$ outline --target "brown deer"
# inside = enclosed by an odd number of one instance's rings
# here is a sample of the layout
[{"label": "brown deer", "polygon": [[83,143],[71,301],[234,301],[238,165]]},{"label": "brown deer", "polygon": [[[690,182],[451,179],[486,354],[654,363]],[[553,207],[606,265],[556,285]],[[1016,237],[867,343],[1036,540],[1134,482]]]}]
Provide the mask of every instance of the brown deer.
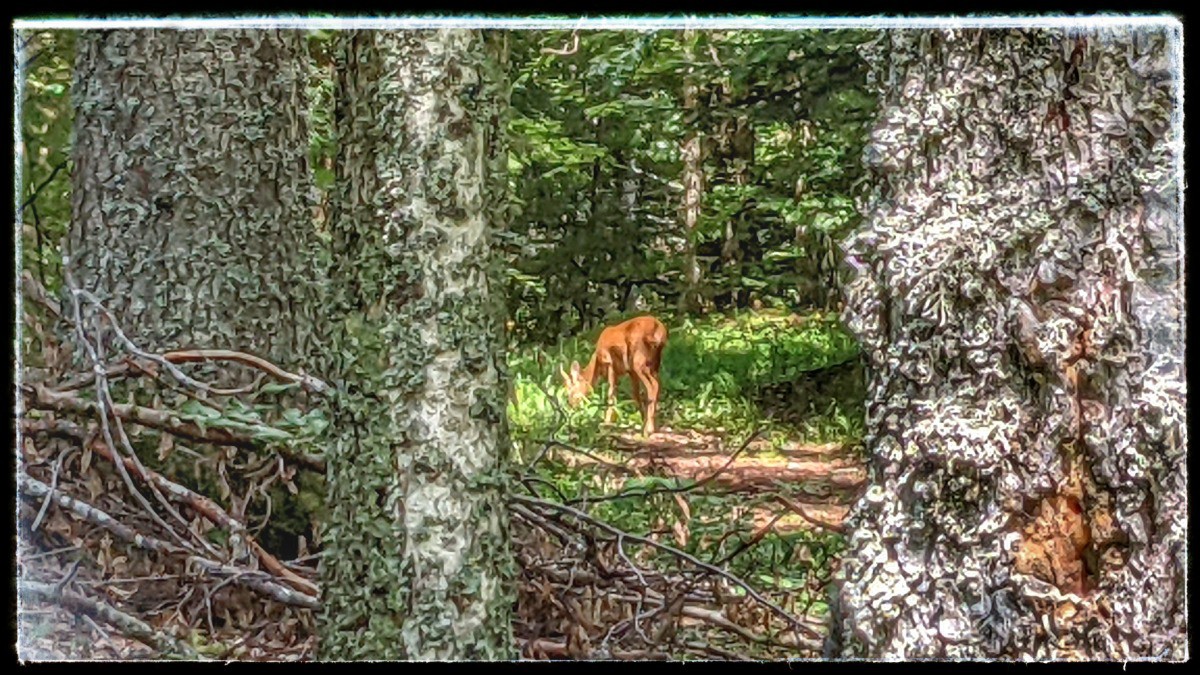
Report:
[{"label": "brown deer", "polygon": [[606,423],[613,423],[618,380],[627,374],[632,382],[633,394],[643,419],[643,434],[648,436],[655,432],[655,418],[660,389],[659,372],[662,351],[667,341],[668,331],[662,322],[651,316],[642,316],[605,328],[598,338],[594,354],[585,369],[577,362],[572,362],[570,372],[560,369],[566,388],[569,404],[573,407],[578,406],[591,392],[597,382],[603,378],[608,382],[607,404],[604,419]]}]

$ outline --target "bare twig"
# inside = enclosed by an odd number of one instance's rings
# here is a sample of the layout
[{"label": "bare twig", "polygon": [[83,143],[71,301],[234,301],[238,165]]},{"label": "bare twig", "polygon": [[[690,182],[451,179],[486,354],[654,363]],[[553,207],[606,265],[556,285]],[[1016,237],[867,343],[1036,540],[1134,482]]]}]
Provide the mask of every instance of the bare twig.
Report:
[{"label": "bare twig", "polygon": [[230,566],[193,555],[188,561],[204,571],[217,576],[234,576],[236,582],[253,589],[281,603],[311,609],[319,609],[321,604],[318,598],[315,585],[304,580],[315,592],[311,594],[294,590],[275,581],[273,577],[265,572],[244,569]]},{"label": "bare twig", "polygon": [[82,616],[84,620],[100,637],[110,648],[116,648],[109,634],[100,626],[93,621],[91,617],[86,614]]},{"label": "bare twig", "polygon": [[279,380],[299,385],[308,392],[325,393],[330,387],[318,378],[303,373],[297,374],[290,373],[259,357],[239,351],[215,349],[195,349],[167,352],[161,356],[168,363],[182,363],[216,361],[221,360],[237,362],[263,371]]},{"label": "bare twig", "polygon": [[[148,500],[137,488],[127,470],[124,461],[118,461],[114,458],[119,454],[108,421],[109,416],[108,411],[101,407],[100,421],[101,430],[108,448],[112,449],[109,459],[113,462],[126,487],[151,518],[166,530],[184,546],[190,546],[185,539],[169,526],[154,509]],[[75,332],[79,341],[87,352],[92,363],[97,399],[102,407],[107,399],[102,394],[107,391],[106,381],[97,346],[88,340],[84,330],[81,307],[73,288],[73,284],[69,270],[69,262],[64,255],[63,266],[64,281],[72,291],[72,313]],[[165,502],[161,494],[151,486],[160,502]],[[134,453],[134,464],[140,468],[140,462]],[[174,515],[178,518],[178,514],[171,510]]]},{"label": "bare twig", "polygon": [[[771,529],[786,513],[777,513],[774,518],[751,535],[750,539],[743,543],[736,549],[718,561],[714,562],[713,565],[722,566],[728,564],[731,560],[755,545],[764,538]],[[725,536],[718,541],[718,545],[725,540]],[[714,546],[715,549],[719,550],[718,546]]]},{"label": "bare twig", "polygon": [[53,465],[51,484],[41,507],[30,528],[31,533],[37,531],[48,509],[50,502],[50,497],[57,485],[60,471],[66,455],[76,449],[72,446],[68,446],[61,451]]},{"label": "bare twig", "polygon": [[762,433],[762,429],[758,429],[748,436],[736,451],[732,453],[726,463],[709,475],[693,483],[677,487],[660,487],[649,490],[641,489],[633,489],[599,496],[574,499],[564,503],[570,504],[600,502],[629,497],[646,497],[657,494],[668,493],[683,493],[695,490],[711,482],[727,471],[741,453],[745,451],[756,438]]},{"label": "bare twig", "polygon": [[[53,490],[44,483],[22,472],[18,478],[21,494],[34,498],[51,495],[55,503],[85,520],[99,526],[123,540],[140,548],[161,553],[174,554],[184,554],[188,552],[172,544],[136,531],[103,511],[82,501]],[[319,601],[312,595],[297,592],[278,583],[266,572],[238,568],[198,556],[189,556],[188,560],[199,568],[212,575],[229,578],[240,585],[246,586],[282,603],[307,608],[319,608]]]},{"label": "bare twig", "polygon": [[63,589],[67,587],[75,578],[82,563],[82,558],[80,558],[75,560],[69,570],[61,577],[59,581],[54,584],[53,589],[55,594],[61,593]]},{"label": "bare twig", "polygon": [[62,169],[66,167],[67,161],[63,159],[53,167],[51,173],[38,185],[33,190],[28,198],[22,203],[21,208],[22,211],[35,202],[42,190],[49,185],[49,184]]},{"label": "bare twig", "polygon": [[610,462],[592,452],[579,447],[560,441],[552,439],[548,439],[545,443],[546,449],[556,447],[568,450],[585,456],[608,468],[625,473],[632,473],[632,470],[622,465]]},{"label": "bare twig", "polygon": [[[86,300],[107,318],[108,325],[127,351],[141,358],[160,364],[178,381],[194,388],[211,394],[225,396],[250,392],[252,386],[229,389],[218,388],[195,379],[184,373],[165,357],[142,350],[127,337],[112,314],[92,293],[77,287],[67,279],[67,285],[73,298],[81,298]],[[318,393],[327,389],[327,385],[315,378],[305,379],[305,376],[294,376]],[[226,352],[240,354],[244,357],[255,358],[238,352]],[[285,372],[276,367],[276,372]],[[64,256],[64,269],[67,262]]]},{"label": "bare twig", "polygon": [[25,295],[44,307],[57,318],[62,319],[62,309],[58,302],[52,299],[42,283],[36,279],[28,270],[24,270],[21,277],[22,281],[22,289]]},{"label": "bare twig", "polygon": [[97,439],[91,445],[92,450],[121,467],[135,472],[140,479],[161,489],[172,498],[186,504],[214,524],[229,531],[231,536],[241,538],[247,550],[257,557],[267,571],[283,580],[297,590],[313,596],[317,595],[317,587],[309,581],[300,577],[286,567],[257,543],[242,523],[231,516],[214,501],[170,480],[155,472],[138,466],[129,457],[120,457],[105,443]]},{"label": "bare twig", "polygon": [[22,472],[18,475],[18,483],[22,494],[33,498],[44,497],[47,503],[52,500],[61,508],[71,512],[86,521],[98,525],[123,540],[145,549],[165,553],[175,553],[183,551],[179,547],[150,536],[143,535],[99,509],[65,494]]},{"label": "bare twig", "polygon": [[815,526],[834,532],[843,534],[847,532],[846,528],[842,525],[825,521],[815,518],[811,515],[800,505],[794,502],[781,494],[776,494],[773,498],[792,512],[800,516],[806,521]]}]

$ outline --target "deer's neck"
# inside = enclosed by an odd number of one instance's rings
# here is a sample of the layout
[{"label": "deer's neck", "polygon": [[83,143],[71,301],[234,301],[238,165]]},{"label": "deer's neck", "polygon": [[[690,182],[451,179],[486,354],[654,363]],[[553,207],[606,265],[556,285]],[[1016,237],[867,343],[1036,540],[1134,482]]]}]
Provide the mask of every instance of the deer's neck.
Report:
[{"label": "deer's neck", "polygon": [[582,374],[583,381],[587,383],[589,391],[593,389],[600,374],[598,367],[598,354],[594,354],[587,366],[583,369]]}]

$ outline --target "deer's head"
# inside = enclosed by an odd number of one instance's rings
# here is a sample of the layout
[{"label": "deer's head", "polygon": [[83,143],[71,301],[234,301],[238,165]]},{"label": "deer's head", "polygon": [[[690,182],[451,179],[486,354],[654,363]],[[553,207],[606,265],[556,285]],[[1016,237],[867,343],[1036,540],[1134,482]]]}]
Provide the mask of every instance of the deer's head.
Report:
[{"label": "deer's head", "polygon": [[589,394],[591,389],[591,385],[583,375],[580,365],[577,361],[573,361],[571,365],[570,371],[563,370],[560,366],[560,372],[563,378],[567,396],[568,402],[571,407],[577,407]]}]

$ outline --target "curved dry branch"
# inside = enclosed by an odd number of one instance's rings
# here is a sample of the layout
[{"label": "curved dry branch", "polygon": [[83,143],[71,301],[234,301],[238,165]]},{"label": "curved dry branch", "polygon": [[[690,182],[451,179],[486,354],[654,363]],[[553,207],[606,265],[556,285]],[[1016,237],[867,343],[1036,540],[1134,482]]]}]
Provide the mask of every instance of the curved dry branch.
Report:
[{"label": "curved dry branch", "polygon": [[33,498],[43,498],[52,501],[62,509],[73,513],[82,519],[106,530],[123,540],[141,548],[161,553],[186,553],[184,549],[159,539],[142,534],[96,507],[71,497],[54,487],[47,485],[21,471],[18,476],[18,484],[21,495]]},{"label": "curved dry branch", "polygon": [[330,387],[318,378],[303,373],[295,374],[288,372],[264,359],[247,353],[232,350],[212,349],[194,349],[168,352],[162,355],[163,359],[171,363],[183,363],[217,361],[223,360],[237,362],[260,370],[282,381],[297,384],[307,391],[317,393],[325,393]]}]

